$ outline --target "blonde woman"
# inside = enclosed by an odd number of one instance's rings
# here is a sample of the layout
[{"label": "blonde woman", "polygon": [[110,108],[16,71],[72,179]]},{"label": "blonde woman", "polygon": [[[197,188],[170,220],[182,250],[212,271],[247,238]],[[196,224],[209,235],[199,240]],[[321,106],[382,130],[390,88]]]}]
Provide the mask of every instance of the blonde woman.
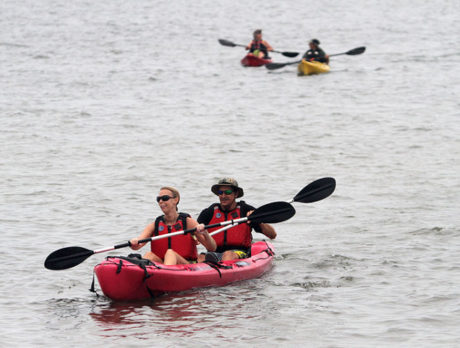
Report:
[{"label": "blonde woman", "polygon": [[151,250],[146,253],[143,257],[152,261],[169,265],[193,263],[197,261],[197,244],[201,243],[208,251],[212,251],[216,250],[216,242],[204,228],[204,224],[200,224],[189,215],[190,214],[178,212],[177,206],[180,200],[180,195],[177,189],[170,187],[162,187],[156,199],[164,215],[157,217],[155,221],[146,226],[142,233],[136,238],[130,240],[132,250],[138,250],[147,243],[138,243],[139,240],[197,227],[197,231],[192,234],[184,234],[153,241],[151,243]]}]

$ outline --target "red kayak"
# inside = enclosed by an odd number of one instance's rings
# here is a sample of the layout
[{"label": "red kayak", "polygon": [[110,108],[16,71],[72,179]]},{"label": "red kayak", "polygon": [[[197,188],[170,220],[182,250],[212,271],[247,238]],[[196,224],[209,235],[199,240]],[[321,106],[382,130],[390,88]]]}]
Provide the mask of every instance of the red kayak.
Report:
[{"label": "red kayak", "polygon": [[269,242],[259,241],[252,245],[250,258],[227,261],[223,261],[216,264],[212,263],[201,263],[169,266],[157,263],[141,264],[133,259],[117,257],[107,257],[105,261],[95,266],[95,272],[103,293],[113,300],[137,300],[153,298],[164,293],[184,291],[189,289],[216,286],[223,286],[233,282],[255,278],[259,277],[272,267],[274,255],[274,248]]},{"label": "red kayak", "polygon": [[241,61],[241,64],[246,67],[255,67],[262,66],[266,64],[270,63],[273,61],[271,59],[267,59],[259,58],[251,54],[247,54]]}]

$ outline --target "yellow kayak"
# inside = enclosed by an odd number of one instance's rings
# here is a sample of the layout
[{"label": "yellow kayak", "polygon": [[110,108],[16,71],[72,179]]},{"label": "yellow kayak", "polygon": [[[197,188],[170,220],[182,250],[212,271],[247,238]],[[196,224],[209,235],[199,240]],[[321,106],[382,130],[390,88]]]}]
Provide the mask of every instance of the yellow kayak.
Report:
[{"label": "yellow kayak", "polygon": [[303,59],[299,64],[298,67],[298,76],[325,73],[330,71],[330,67],[327,64],[316,61],[307,61]]}]

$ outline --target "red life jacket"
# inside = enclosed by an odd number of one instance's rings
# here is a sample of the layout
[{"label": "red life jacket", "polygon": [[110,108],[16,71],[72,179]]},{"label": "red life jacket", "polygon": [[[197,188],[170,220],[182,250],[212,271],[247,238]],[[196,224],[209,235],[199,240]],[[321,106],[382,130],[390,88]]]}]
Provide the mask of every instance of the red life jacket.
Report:
[{"label": "red life jacket", "polygon": [[[220,252],[232,249],[247,249],[251,247],[252,238],[251,227],[246,223],[242,223],[223,232],[217,234],[213,236],[217,245],[217,251]],[[240,218],[241,217],[241,209],[238,204],[234,210],[227,212],[220,211],[219,205],[215,205],[213,216],[209,224],[212,224]],[[211,228],[207,231],[211,232],[220,228],[221,226],[215,228]]]},{"label": "red life jacket", "polygon": [[269,56],[268,55],[268,51],[266,46],[264,45],[263,40],[261,41],[252,40],[250,47],[249,52],[253,52],[256,50],[262,51],[263,52],[265,57]]},{"label": "red life jacket", "polygon": [[[163,260],[165,254],[168,249],[172,249],[187,260],[197,260],[197,244],[191,234],[187,234],[185,235],[178,235],[171,237],[165,238],[151,242],[151,251]],[[167,234],[186,229],[186,219],[191,215],[184,213],[180,213],[176,223],[173,226],[165,224],[164,215],[158,217],[155,221],[155,225],[154,234],[155,236]]]}]

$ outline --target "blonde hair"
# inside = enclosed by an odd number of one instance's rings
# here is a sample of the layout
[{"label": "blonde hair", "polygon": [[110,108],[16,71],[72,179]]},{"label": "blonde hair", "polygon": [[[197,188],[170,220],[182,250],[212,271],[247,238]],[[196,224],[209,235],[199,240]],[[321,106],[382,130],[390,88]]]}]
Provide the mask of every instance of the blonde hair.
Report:
[{"label": "blonde hair", "polygon": [[163,186],[165,187],[161,187],[160,190],[168,190],[173,194],[173,198],[178,198],[178,205],[180,201],[180,195],[179,191],[175,188],[170,186]]}]

